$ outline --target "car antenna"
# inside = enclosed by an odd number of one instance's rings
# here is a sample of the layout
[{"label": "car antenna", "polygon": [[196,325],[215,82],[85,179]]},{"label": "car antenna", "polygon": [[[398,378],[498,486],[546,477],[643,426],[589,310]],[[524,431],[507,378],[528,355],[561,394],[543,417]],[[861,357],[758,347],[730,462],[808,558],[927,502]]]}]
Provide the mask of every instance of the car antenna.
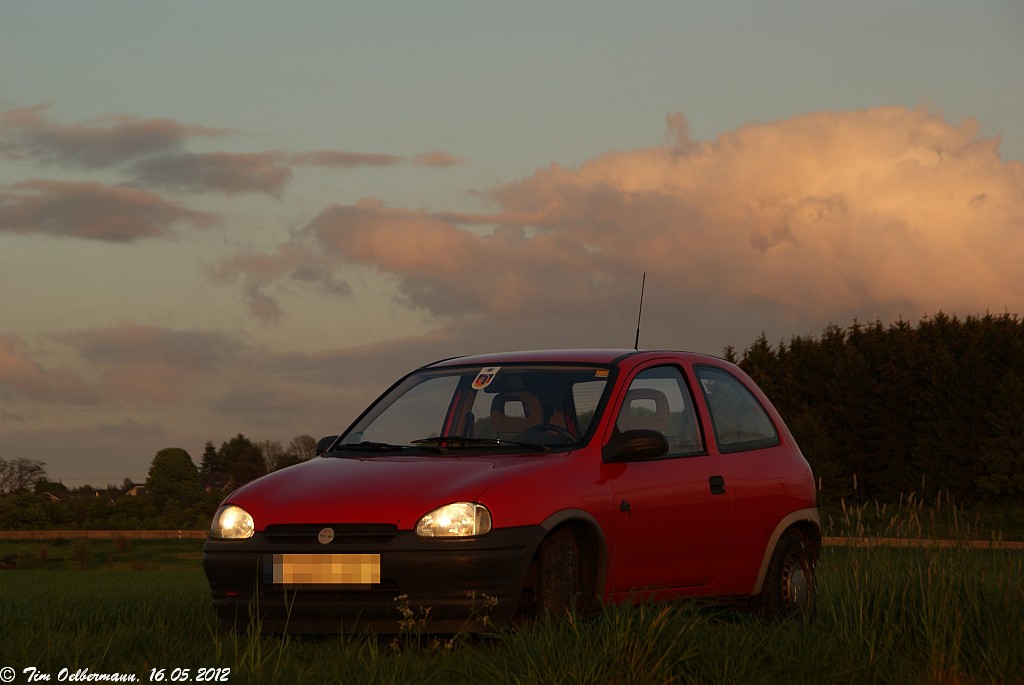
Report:
[{"label": "car antenna", "polygon": [[640,328],[642,312],[643,298],[645,286],[646,272],[643,273],[641,292],[637,326],[634,349],[638,351],[639,349],[639,342]]}]

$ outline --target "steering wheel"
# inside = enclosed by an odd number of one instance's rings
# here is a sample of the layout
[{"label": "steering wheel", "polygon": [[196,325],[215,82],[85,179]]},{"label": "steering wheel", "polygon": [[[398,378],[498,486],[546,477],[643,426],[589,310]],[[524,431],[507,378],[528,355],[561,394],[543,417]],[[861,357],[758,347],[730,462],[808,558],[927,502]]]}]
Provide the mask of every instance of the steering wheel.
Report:
[{"label": "steering wheel", "polygon": [[576,442],[577,438],[566,429],[551,423],[544,423],[531,426],[524,433],[545,433],[565,440],[571,443]]}]

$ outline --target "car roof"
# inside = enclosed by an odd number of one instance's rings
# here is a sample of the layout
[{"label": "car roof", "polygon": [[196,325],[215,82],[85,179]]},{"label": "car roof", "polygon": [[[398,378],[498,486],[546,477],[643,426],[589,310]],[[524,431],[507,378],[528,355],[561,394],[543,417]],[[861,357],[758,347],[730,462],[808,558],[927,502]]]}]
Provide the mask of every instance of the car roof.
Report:
[{"label": "car roof", "polygon": [[579,363],[609,365],[617,363],[626,358],[636,357],[634,361],[667,356],[694,361],[722,361],[719,358],[697,353],[676,351],[656,350],[611,349],[558,349],[493,353],[449,358],[425,366],[430,368],[457,366],[499,366],[503,364],[522,363]]}]

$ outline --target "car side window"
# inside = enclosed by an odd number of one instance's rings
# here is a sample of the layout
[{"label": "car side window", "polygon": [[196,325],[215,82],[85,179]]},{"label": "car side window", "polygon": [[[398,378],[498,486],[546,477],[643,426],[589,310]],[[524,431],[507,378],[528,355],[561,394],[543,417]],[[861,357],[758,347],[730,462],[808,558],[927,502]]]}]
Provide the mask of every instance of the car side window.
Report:
[{"label": "car side window", "polygon": [[721,452],[731,452],[769,447],[779,444],[779,434],[764,408],[750,390],[737,377],[718,367],[700,365],[695,367],[709,411],[717,443]]},{"label": "car side window", "polygon": [[659,366],[642,371],[632,381],[621,406],[616,425],[620,432],[636,429],[645,429],[658,431],[666,437],[669,445],[669,456],[683,456],[704,453],[703,439],[699,429],[690,392],[680,370],[673,366]]}]

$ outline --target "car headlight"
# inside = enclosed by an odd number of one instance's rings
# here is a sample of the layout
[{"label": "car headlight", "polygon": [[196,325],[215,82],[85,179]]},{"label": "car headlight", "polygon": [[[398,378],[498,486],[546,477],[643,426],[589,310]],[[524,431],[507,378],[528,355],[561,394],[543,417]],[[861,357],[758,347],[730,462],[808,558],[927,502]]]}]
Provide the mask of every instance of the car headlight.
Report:
[{"label": "car headlight", "polygon": [[492,526],[491,515],[487,508],[480,504],[467,502],[459,502],[442,506],[424,515],[418,522],[416,526],[416,534],[423,537],[463,537],[484,535],[490,531]]},{"label": "car headlight", "polygon": [[253,517],[243,509],[235,505],[227,505],[218,509],[213,519],[211,530],[211,537],[222,539],[245,539],[251,537],[254,532],[254,524]]}]

